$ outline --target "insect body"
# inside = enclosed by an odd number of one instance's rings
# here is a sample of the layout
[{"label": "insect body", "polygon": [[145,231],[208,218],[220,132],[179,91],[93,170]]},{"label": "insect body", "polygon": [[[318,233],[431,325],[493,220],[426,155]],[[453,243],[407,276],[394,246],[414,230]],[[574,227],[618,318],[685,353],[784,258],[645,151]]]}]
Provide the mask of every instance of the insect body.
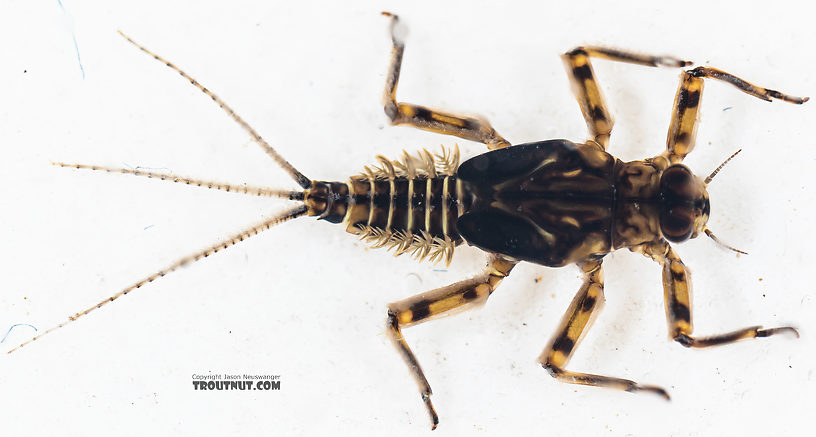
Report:
[{"label": "insect body", "polygon": [[568,383],[609,387],[630,391],[647,391],[669,398],[664,389],[614,377],[574,372],[565,367],[604,302],[603,256],[622,247],[656,260],[662,269],[666,311],[671,338],[688,347],[705,347],[786,332],[798,334],[792,327],[766,329],[756,326],[705,338],[693,337],[689,271],[669,243],[691,239],[702,233],[714,237],[706,225],[711,209],[706,187],[722,165],[707,178],[698,178],[681,162],[693,148],[704,79],[715,79],[730,83],[743,92],[765,100],[777,99],[798,104],[808,100],[759,87],[716,68],[699,67],[683,72],[675,100],[665,153],[643,161],[623,162],[607,152],[613,122],[594,77],[590,57],[651,66],[687,67],[691,62],[665,57],[645,56],[601,48],[576,48],[563,56],[592,138],[586,143],[552,140],[512,146],[484,120],[445,113],[395,100],[404,47],[394,31],[397,16],[384,13],[391,18],[393,50],[386,82],[384,109],[393,124],[402,124],[484,143],[491,151],[459,164],[458,148],[435,156],[426,151],[394,161],[378,156],[379,163],[344,182],[310,180],[285,160],[221,99],[175,66],[127,38],[133,44],[182,75],[224,109],[303,189],[298,191],[226,185],[158,173],[76,164],[57,165],[127,173],[248,194],[284,198],[299,203],[294,207],[150,275],[27,342],[22,346],[180,267],[210,255],[284,221],[306,215],[337,223],[376,246],[450,263],[455,247],[464,242],[484,250],[491,257],[483,274],[388,305],[387,331],[415,378],[434,428],[439,420],[431,401],[431,388],[418,361],[402,335],[402,329],[485,302],[519,261],[554,267],[577,263],[585,278],[549,346],[538,359],[553,377]]}]

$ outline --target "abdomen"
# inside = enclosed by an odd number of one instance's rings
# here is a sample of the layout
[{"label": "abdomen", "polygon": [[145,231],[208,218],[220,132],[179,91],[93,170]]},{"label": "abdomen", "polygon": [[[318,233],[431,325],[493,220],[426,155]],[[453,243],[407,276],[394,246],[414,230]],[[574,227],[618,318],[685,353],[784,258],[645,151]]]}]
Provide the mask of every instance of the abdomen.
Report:
[{"label": "abdomen", "polygon": [[402,232],[413,234],[426,233],[433,237],[440,238],[461,239],[455,229],[458,208],[455,190],[457,177],[445,176],[433,178],[413,178],[399,177],[392,180],[378,180],[370,181],[353,177],[349,183],[351,200],[349,211],[344,221],[347,225],[347,231],[354,233],[367,227],[380,229],[391,234]]}]

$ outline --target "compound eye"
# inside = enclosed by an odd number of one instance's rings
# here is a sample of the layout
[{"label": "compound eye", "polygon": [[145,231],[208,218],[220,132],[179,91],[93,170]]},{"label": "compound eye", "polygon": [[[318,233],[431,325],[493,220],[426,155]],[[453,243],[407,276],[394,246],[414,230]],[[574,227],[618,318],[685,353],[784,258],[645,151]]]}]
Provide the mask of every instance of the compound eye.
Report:
[{"label": "compound eye", "polygon": [[679,206],[681,207],[668,208],[662,212],[660,221],[662,234],[668,240],[677,243],[684,241],[690,238],[693,232],[695,219],[694,211],[687,207]]},{"label": "compound eye", "polygon": [[690,199],[695,197],[696,186],[694,176],[688,168],[682,165],[673,165],[666,169],[661,176],[661,193],[664,199]]}]

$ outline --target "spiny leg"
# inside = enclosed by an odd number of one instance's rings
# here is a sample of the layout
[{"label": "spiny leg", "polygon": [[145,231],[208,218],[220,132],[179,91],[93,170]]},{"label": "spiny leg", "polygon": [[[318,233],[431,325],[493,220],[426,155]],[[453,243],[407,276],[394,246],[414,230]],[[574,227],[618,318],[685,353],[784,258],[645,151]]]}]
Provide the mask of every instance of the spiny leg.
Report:
[{"label": "spiny leg", "polygon": [[652,56],[598,47],[578,47],[566,53],[562,57],[568,72],[574,93],[577,99],[593,140],[607,149],[614,121],[609,111],[603,94],[594,77],[594,72],[589,58],[591,57],[648,66],[659,66],[682,67],[690,65],[690,62],[666,56]]},{"label": "spiny leg", "polygon": [[396,92],[405,45],[397,36],[395,29],[398,22],[398,16],[387,12],[382,14],[391,18],[390,30],[393,45],[390,66],[387,74],[384,98],[384,110],[393,125],[409,125],[421,129],[443,134],[457,136],[465,139],[484,143],[492,150],[509,146],[511,144],[497,133],[486,119],[467,117],[437,111],[421,106],[396,101]]},{"label": "spiny leg", "polygon": [[712,67],[698,67],[682,73],[679,86],[674,100],[672,118],[667,137],[667,149],[664,154],[671,163],[679,163],[691,152],[695,145],[696,132],[699,118],[699,107],[704,86],[703,78],[709,78],[720,80],[728,83],[748,94],[766,101],[776,99],[795,104],[802,104],[810,99],[806,97],[795,97],[777,91],[756,86],[738,77]]},{"label": "spiny leg", "polygon": [[165,268],[154,273],[121,290],[115,294],[82,311],[69,316],[68,319],[44,331],[38,335],[8,351],[9,354],[70,323],[145,285],[154,281],[180,268],[207,257],[232,246],[276,225],[301,216],[308,212],[306,205],[299,205],[254,225],[209,247],[194,254],[179,259]]},{"label": "spiny leg", "polygon": [[662,276],[663,281],[665,306],[670,336],[681,345],[688,347],[707,347],[731,343],[743,339],[765,337],[781,333],[790,333],[798,337],[798,331],[792,327],[783,327],[764,329],[760,326],[754,326],[723,334],[701,338],[692,337],[693,327],[691,311],[691,292],[690,271],[666,241],[639,246],[633,250],[642,253],[660,263],[663,269]]},{"label": "spiny leg", "polygon": [[401,329],[425,322],[437,317],[446,315],[483,304],[498,285],[510,272],[516,263],[495,256],[490,261],[485,273],[479,276],[420,294],[407,299],[390,304],[388,311],[388,334],[400,352],[413,374],[432,422],[432,430],[438,425],[438,416],[430,400],[432,391],[419,363],[404,338]]},{"label": "spiny leg", "polygon": [[538,360],[552,376],[561,381],[574,384],[614,388],[630,392],[641,391],[652,392],[662,396],[668,400],[669,396],[663,389],[655,386],[642,385],[630,380],[606,376],[569,371],[564,368],[601,308],[604,301],[602,260],[585,262],[579,265],[583,270],[585,277],[584,283],[569,306],[558,332],[547,349],[546,348]]}]

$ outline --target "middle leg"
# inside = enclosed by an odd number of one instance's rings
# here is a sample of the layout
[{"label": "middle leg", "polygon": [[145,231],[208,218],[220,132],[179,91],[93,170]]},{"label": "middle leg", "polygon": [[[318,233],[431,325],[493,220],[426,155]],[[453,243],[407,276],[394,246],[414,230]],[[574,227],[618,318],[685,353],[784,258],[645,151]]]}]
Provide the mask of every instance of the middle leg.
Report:
[{"label": "middle leg", "polygon": [[539,358],[539,362],[545,367],[554,378],[564,382],[575,384],[614,388],[630,392],[641,391],[653,392],[668,400],[669,396],[663,388],[647,385],[642,385],[630,380],[613,377],[571,371],[564,368],[602,306],[604,301],[602,260],[590,261],[579,264],[584,272],[585,278],[583,285],[571,303],[559,329],[558,333],[549,346]]},{"label": "middle leg", "polygon": [[645,55],[599,47],[577,47],[562,56],[569,75],[573,91],[577,99],[593,140],[606,149],[608,145],[614,121],[609,111],[602,92],[595,79],[590,57],[648,66],[659,66],[682,67],[692,64],[690,62],[670,57]]}]

